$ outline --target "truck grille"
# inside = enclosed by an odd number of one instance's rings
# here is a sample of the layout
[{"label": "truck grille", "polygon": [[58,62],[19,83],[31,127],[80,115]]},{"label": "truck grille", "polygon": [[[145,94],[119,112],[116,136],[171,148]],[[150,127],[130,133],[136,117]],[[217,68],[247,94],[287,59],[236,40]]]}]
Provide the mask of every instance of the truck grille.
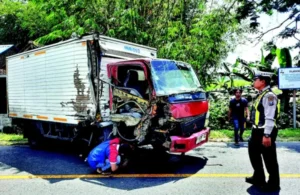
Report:
[{"label": "truck grille", "polygon": [[205,121],[206,115],[207,114],[202,114],[202,115],[195,117],[190,117],[182,119],[180,119],[184,121],[180,123],[180,125],[183,136],[189,136],[194,133],[199,131],[200,130],[204,128]]}]

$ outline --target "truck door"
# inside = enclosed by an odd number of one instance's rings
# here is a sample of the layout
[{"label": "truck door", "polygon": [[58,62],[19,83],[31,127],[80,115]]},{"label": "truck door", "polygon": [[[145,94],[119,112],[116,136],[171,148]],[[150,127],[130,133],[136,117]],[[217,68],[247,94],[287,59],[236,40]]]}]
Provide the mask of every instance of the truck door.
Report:
[{"label": "truck door", "polygon": [[148,77],[149,73],[146,64],[140,61],[127,61],[125,62],[120,62],[112,64],[108,64],[108,74],[112,84],[110,91],[110,97],[111,113],[116,114],[129,115],[135,118],[140,118],[145,112],[149,104],[149,101],[151,97],[152,88],[149,81]]}]

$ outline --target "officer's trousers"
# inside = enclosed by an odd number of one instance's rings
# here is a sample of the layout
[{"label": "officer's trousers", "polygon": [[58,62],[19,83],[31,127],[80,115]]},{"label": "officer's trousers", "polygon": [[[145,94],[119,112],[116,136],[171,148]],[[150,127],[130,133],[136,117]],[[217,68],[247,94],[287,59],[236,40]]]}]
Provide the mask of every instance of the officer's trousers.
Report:
[{"label": "officer's trousers", "polygon": [[280,186],[279,171],[276,149],[276,143],[275,143],[278,132],[277,128],[273,130],[271,136],[271,145],[272,146],[268,147],[263,146],[262,141],[264,133],[264,129],[259,129],[253,128],[252,131],[251,137],[249,140],[248,151],[251,163],[254,170],[253,178],[257,183],[261,183],[261,184],[265,183],[265,175],[264,173],[262,156],[267,170],[269,174],[269,178],[268,183],[270,186],[275,187]]}]

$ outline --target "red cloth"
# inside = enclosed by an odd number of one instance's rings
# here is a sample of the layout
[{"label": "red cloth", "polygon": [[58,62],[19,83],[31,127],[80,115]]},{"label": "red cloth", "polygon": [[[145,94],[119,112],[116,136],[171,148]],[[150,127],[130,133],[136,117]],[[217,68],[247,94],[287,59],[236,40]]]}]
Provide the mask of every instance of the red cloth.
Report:
[{"label": "red cloth", "polygon": [[117,162],[118,150],[120,142],[120,138],[117,138],[110,140],[109,145],[109,154],[108,158],[110,162],[111,163],[115,163]]}]

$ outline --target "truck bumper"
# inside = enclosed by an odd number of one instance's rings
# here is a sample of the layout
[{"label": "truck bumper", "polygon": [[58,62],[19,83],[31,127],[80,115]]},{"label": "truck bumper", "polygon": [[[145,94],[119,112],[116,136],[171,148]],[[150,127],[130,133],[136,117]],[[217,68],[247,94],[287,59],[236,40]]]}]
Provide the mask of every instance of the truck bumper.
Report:
[{"label": "truck bumper", "polygon": [[170,152],[180,153],[184,153],[197,147],[207,142],[209,136],[210,130],[209,128],[205,128],[205,129],[193,134],[189,137],[171,136],[171,143]]}]

